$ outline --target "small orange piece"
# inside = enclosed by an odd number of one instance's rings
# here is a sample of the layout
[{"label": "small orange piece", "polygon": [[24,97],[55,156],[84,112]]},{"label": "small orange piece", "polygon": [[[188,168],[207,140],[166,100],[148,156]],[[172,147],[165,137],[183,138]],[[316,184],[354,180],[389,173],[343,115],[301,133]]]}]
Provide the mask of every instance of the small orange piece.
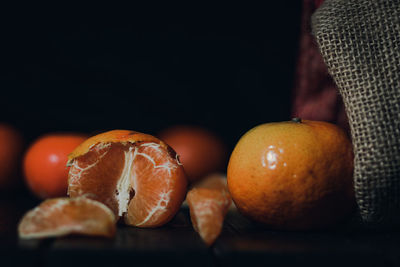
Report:
[{"label": "small orange piece", "polygon": [[187,188],[187,181],[182,167],[175,152],[169,146],[153,136],[132,131],[122,130],[114,130],[97,135],[88,139],[78,147],[70,154],[68,163],[70,167],[68,193],[71,197],[86,196],[101,202],[111,208],[117,217],[124,217],[125,224],[141,227],[154,227],[163,225],[173,218],[178,211],[184,199]]},{"label": "small orange piece", "polygon": [[21,135],[17,130],[10,126],[6,124],[0,124],[0,189],[7,189],[14,186],[14,185],[18,184],[17,177],[17,172],[19,165],[20,159],[22,155],[23,143],[23,139]]},{"label": "small orange piece", "polygon": [[223,175],[218,174],[214,174],[205,178],[188,192],[187,197],[187,201],[189,205],[191,221],[196,232],[198,232],[201,237],[208,246],[212,245],[219,235],[222,229],[225,216],[232,202],[227,186],[226,179]]},{"label": "small orange piece", "polygon": [[116,221],[113,212],[106,206],[99,202],[82,197],[78,198],[58,198],[45,200],[37,207],[27,212],[22,219],[18,227],[19,237],[25,239],[55,237],[74,234],[110,237],[114,236],[116,229]]},{"label": "small orange piece", "polygon": [[72,152],[75,148],[85,140],[86,140],[86,136],[69,133],[62,134],[55,133],[43,136],[34,141],[25,154],[23,163],[25,180],[31,191],[38,197],[43,199],[47,198],[60,197],[66,196],[67,192],[68,169],[66,165],[68,158],[68,154]]},{"label": "small orange piece", "polygon": [[159,136],[161,140],[162,140],[172,147],[178,154],[190,182],[194,182],[214,172],[222,170],[226,167],[227,153],[226,148],[222,141],[215,135],[211,132],[203,128],[192,126],[175,126],[161,132]]},{"label": "small orange piece", "polygon": [[269,123],[260,125],[250,130],[240,139],[231,155],[227,171],[228,186],[234,202],[241,213],[256,221],[263,223],[273,228],[289,230],[301,230],[328,227],[342,220],[354,210],[355,200],[353,185],[353,160],[352,145],[345,132],[335,125],[326,122],[295,119],[288,122]]}]

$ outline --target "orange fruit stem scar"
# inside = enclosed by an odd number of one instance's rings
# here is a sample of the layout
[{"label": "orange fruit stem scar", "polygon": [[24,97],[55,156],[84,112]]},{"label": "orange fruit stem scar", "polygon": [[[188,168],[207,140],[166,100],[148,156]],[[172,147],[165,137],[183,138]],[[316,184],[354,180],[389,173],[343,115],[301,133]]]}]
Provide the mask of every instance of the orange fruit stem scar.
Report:
[{"label": "orange fruit stem scar", "polygon": [[50,237],[55,237],[74,234],[110,237],[114,236],[116,229],[116,219],[112,211],[106,206],[99,202],[86,198],[81,197],[79,198],[58,198],[46,200],[37,207],[27,212],[23,217],[18,227],[19,237],[23,239],[43,238]]},{"label": "orange fruit stem scar", "polygon": [[122,216],[126,224],[139,227],[156,227],[167,223],[178,211],[185,197],[187,188],[187,180],[182,166],[175,151],[162,141],[150,135],[126,130],[114,130],[91,137],[84,142],[69,155],[68,166],[70,166],[68,185],[68,193],[70,197],[85,196],[100,201],[109,207],[118,218]]},{"label": "orange fruit stem scar", "polygon": [[297,117],[293,118],[292,117],[292,122],[301,123],[302,122],[301,118]]}]

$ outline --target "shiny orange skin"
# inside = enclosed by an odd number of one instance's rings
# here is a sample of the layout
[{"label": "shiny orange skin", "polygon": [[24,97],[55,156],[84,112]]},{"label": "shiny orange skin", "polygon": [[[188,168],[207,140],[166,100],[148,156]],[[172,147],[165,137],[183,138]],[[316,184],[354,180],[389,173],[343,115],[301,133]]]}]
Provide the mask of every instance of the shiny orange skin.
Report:
[{"label": "shiny orange skin", "polygon": [[225,145],[218,137],[211,132],[203,128],[192,126],[175,126],[162,131],[158,137],[172,147],[177,153],[181,162],[183,165],[189,181],[194,182],[199,180],[207,175],[224,169],[226,162],[227,154]]},{"label": "shiny orange skin", "polygon": [[355,201],[353,185],[353,160],[352,145],[345,132],[335,125],[325,122],[305,120],[299,123],[294,121],[262,124],[250,130],[240,139],[231,155],[227,172],[228,186],[234,202],[241,213],[256,221],[267,225],[272,228],[288,230],[304,230],[328,227],[339,222],[352,212],[355,206]]},{"label": "shiny orange skin", "polygon": [[71,134],[67,133],[63,134],[58,134],[56,133],[43,136],[34,141],[25,154],[23,162],[23,169],[26,183],[31,191],[38,197],[42,199],[66,196],[67,195],[68,179],[68,174],[69,168],[66,166],[68,158],[68,154],[72,152],[76,147],[86,140],[86,136],[77,134]]},{"label": "shiny orange skin", "polygon": [[20,132],[11,126],[6,124],[0,124],[0,190],[4,189],[8,189],[18,184],[18,169],[21,156],[22,158],[23,140],[22,136]]}]

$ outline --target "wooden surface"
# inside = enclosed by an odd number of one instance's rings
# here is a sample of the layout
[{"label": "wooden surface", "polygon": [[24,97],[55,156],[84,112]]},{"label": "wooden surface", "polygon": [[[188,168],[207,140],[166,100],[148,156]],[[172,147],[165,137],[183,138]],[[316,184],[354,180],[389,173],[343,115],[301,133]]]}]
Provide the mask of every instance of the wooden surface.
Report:
[{"label": "wooden surface", "polygon": [[24,212],[38,203],[31,199],[21,200],[21,197],[15,196],[0,199],[0,258],[2,263],[9,263],[1,266],[159,266],[228,266],[291,266],[295,265],[316,266],[400,266],[400,232],[396,230],[367,230],[362,228],[356,223],[347,223],[334,229],[312,232],[291,232],[273,231],[250,222],[235,211],[230,211],[227,216],[222,234],[212,247],[207,248],[197,234],[192,229],[187,208],[182,208],[173,221],[164,227],[153,229],[141,229],[119,225],[116,236],[112,239],[72,236],[54,239],[38,240],[19,240],[16,231],[17,223]]}]

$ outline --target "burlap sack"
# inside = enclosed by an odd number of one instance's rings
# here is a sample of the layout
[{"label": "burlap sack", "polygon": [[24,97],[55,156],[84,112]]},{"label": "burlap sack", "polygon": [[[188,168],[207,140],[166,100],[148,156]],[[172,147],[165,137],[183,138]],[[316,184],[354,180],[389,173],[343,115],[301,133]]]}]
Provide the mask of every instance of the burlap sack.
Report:
[{"label": "burlap sack", "polygon": [[326,0],[314,14],[312,20],[312,29],[325,62],[343,98],[350,125],[355,154],[355,172],[354,176],[356,196],[361,216],[365,222],[375,225],[399,224],[400,220],[400,0]]}]

